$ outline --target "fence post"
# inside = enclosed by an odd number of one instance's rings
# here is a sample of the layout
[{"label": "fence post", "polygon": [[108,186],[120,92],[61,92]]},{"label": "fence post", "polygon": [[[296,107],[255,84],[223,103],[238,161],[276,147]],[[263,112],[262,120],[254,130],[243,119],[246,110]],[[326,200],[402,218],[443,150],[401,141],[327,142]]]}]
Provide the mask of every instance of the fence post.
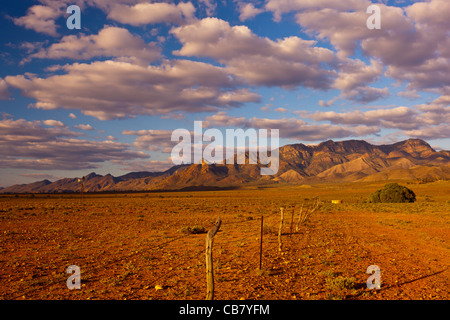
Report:
[{"label": "fence post", "polygon": [[281,215],[281,219],[278,233],[279,251],[280,252],[282,251],[282,247],[281,236],[283,224],[284,218],[284,207],[280,207]]},{"label": "fence post", "polygon": [[292,210],[291,218],[290,227],[290,236],[292,236],[293,230],[294,216],[295,206]]},{"label": "fence post", "polygon": [[304,203],[302,203],[300,211],[298,215],[298,220],[296,226],[296,232],[300,231],[299,230],[299,226],[301,222],[303,215],[303,207]]},{"label": "fence post", "polygon": [[261,215],[261,226],[260,243],[260,257],[259,270],[262,270],[262,254],[263,238],[263,215]]},{"label": "fence post", "polygon": [[208,231],[206,239],[206,271],[207,285],[206,300],[214,300],[214,288],[213,267],[212,250],[213,242],[213,238],[218,231],[221,225],[221,221],[220,217],[218,217],[213,228]]}]

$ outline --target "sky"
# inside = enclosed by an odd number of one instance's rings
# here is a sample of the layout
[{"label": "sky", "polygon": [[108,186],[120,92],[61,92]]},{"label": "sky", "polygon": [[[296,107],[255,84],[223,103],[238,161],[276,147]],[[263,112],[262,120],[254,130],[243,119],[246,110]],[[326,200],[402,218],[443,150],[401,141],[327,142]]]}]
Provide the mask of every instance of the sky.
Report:
[{"label": "sky", "polygon": [[[36,0],[32,1],[3,1],[0,7],[0,187],[46,179],[53,181],[63,177],[80,177],[92,172],[118,176],[134,171],[161,171],[171,167],[172,131],[181,128],[193,131],[194,121],[203,121],[204,128],[279,129],[280,145],[296,143],[315,144],[331,139],[335,141],[357,139],[376,144],[389,144],[411,138],[423,139],[436,149],[450,150],[450,0],[417,1],[319,0],[207,0],[191,1],[95,0]],[[80,7],[80,29],[69,29],[66,24],[72,12],[66,13],[70,4]],[[367,21],[373,14],[366,9],[374,3],[380,10],[380,28],[367,28]]]}]

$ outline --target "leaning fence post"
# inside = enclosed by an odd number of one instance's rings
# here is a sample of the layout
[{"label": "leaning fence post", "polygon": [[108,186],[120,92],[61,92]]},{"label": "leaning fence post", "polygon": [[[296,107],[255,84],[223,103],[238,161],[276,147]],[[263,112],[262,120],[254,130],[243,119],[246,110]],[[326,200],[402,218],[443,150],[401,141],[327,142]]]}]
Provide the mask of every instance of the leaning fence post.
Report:
[{"label": "leaning fence post", "polygon": [[213,267],[212,250],[213,242],[213,238],[218,231],[221,225],[221,221],[220,217],[218,217],[213,228],[208,231],[206,239],[206,271],[207,285],[206,300],[213,300],[214,296],[214,288]]},{"label": "leaning fence post", "polygon": [[279,250],[280,253],[282,250],[281,235],[283,226],[284,216],[284,208],[282,207],[280,207],[281,214],[281,218],[280,223],[278,234]]}]

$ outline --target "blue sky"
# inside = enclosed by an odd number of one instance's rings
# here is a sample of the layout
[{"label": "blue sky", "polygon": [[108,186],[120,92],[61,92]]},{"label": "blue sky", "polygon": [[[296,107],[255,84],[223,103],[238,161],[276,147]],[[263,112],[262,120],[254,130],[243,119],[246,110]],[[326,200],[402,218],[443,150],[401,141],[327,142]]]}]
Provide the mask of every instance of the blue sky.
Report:
[{"label": "blue sky", "polygon": [[[202,120],[207,126],[221,129],[231,128],[280,129],[281,144],[296,143],[314,144],[327,140],[361,139],[377,144],[387,144],[410,138],[421,138],[437,149],[450,149],[449,128],[450,78],[449,0],[416,1],[320,0],[211,1],[73,0],[37,0],[5,2],[0,9],[1,46],[0,63],[0,186],[66,177],[79,177],[93,171],[102,174],[122,175],[132,171],[158,171],[170,168],[171,132],[179,127],[193,130],[193,120]],[[81,7],[81,30],[66,28],[67,7],[73,3]],[[381,29],[368,29],[366,8],[375,3],[380,9]]]}]

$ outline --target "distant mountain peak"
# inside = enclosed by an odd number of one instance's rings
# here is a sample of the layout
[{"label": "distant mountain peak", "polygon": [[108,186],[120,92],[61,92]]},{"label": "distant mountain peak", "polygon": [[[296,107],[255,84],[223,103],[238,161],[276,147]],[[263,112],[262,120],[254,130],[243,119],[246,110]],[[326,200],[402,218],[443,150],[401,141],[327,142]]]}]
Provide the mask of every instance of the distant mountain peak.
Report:
[{"label": "distant mountain peak", "polygon": [[87,179],[91,179],[95,177],[96,177],[100,176],[94,172],[92,172],[90,173],[84,177]]},{"label": "distant mountain peak", "polygon": [[[168,190],[200,187],[219,187],[240,186],[247,183],[258,184],[295,183],[300,184],[333,181],[348,181],[382,179],[389,180],[391,176],[399,180],[399,174],[403,174],[405,179],[437,177],[450,180],[450,152],[444,150],[437,152],[426,142],[420,139],[410,139],[387,145],[373,145],[363,140],[356,140],[334,141],[330,139],[317,145],[306,145],[301,143],[282,146],[279,150],[280,159],[279,164],[279,171],[273,176],[260,176],[260,170],[261,164],[210,164],[205,161],[200,164],[183,165],[175,166],[163,172],[133,172],[117,177],[108,174],[104,176],[92,172],[86,176],[85,192],[110,191],[127,191]],[[1,189],[0,193],[32,193],[79,192],[80,186],[78,179],[65,178],[54,182],[47,180],[40,181],[24,185],[17,185]]]}]

